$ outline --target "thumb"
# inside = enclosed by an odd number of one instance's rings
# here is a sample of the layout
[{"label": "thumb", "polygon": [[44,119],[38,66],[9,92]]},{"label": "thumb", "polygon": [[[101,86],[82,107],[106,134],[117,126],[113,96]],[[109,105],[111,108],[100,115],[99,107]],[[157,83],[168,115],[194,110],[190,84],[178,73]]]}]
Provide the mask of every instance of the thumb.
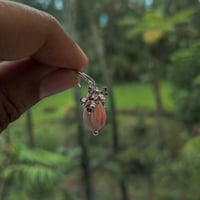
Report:
[{"label": "thumb", "polygon": [[43,98],[51,95],[65,90],[73,87],[78,84],[78,74],[76,71],[62,68],[63,69],[59,69],[50,73],[45,77],[43,79],[40,84],[40,90],[39,92],[41,100]]},{"label": "thumb", "polygon": [[0,121],[0,130],[5,129],[9,123],[15,120],[23,113],[42,98],[75,86],[78,82],[78,73],[72,70],[49,66],[35,61],[31,59],[24,60],[15,62],[5,62],[0,65]]}]

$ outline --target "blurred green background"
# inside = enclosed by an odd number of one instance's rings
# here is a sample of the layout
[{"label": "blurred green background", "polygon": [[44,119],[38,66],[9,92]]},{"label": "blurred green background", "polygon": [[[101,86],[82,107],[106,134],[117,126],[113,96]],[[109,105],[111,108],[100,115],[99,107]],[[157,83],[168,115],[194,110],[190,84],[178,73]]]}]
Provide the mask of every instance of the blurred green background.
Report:
[{"label": "blurred green background", "polygon": [[200,58],[200,20],[200,2],[196,0],[103,0],[99,1],[91,0],[20,0],[18,1],[54,15],[70,35],[83,49],[89,57],[89,66],[84,70],[96,80],[98,86],[108,86],[109,93],[106,103],[106,108],[108,115],[107,124],[102,130],[99,136],[95,137],[82,125],[82,109],[79,102],[79,98],[86,95],[87,89],[83,82],[81,90],[78,87],[44,99],[8,127],[0,137],[0,200],[7,200],[134,200],[199,200],[200,196]]}]

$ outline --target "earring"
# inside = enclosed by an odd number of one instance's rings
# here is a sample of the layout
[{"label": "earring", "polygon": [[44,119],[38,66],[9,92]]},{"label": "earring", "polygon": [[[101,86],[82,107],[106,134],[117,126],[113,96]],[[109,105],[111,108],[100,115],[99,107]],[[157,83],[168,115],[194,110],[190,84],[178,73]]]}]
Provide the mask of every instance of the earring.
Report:
[{"label": "earring", "polygon": [[95,81],[90,76],[83,72],[78,72],[81,78],[87,83],[88,93],[86,97],[82,97],[80,100],[81,104],[84,108],[83,113],[83,120],[88,129],[92,131],[95,136],[99,134],[99,130],[105,125],[107,117],[105,109],[105,96],[108,95],[108,92],[106,87],[105,87],[100,90],[98,88],[96,85]]}]

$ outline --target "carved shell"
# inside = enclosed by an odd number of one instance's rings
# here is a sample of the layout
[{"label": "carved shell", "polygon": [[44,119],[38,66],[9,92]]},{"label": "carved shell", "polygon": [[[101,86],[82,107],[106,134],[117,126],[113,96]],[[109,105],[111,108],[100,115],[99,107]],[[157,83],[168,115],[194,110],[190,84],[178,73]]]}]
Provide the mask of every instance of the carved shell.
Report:
[{"label": "carved shell", "polygon": [[89,129],[94,133],[92,134],[97,135],[99,130],[105,125],[107,117],[106,113],[105,108],[101,102],[99,102],[96,106],[94,110],[91,112],[89,112],[84,108],[83,116],[83,120],[88,129]]}]

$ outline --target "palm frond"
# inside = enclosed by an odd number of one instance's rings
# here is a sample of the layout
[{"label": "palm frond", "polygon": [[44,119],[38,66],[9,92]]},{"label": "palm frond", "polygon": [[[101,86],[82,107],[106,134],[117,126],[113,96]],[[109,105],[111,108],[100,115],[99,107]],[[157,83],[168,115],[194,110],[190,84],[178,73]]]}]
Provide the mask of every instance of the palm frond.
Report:
[{"label": "palm frond", "polygon": [[51,185],[56,183],[62,180],[64,176],[64,174],[58,170],[41,165],[36,165],[18,164],[14,164],[9,166],[3,170],[2,177],[7,180],[11,178],[14,179],[15,183],[18,183],[22,185],[32,186],[35,185],[43,185],[43,186],[47,185]]},{"label": "palm frond", "polygon": [[16,156],[16,163],[27,163],[43,165],[54,168],[57,168],[61,170],[68,171],[73,169],[78,164],[76,160],[69,156],[66,156],[51,152],[46,151],[41,149],[30,149],[24,146],[20,145],[19,151],[18,152]]},{"label": "palm frond", "polygon": [[188,23],[190,21],[190,17],[197,11],[193,8],[187,8],[189,9],[185,9],[181,11],[180,11],[171,17],[170,19],[172,22],[177,24],[182,23]]}]

